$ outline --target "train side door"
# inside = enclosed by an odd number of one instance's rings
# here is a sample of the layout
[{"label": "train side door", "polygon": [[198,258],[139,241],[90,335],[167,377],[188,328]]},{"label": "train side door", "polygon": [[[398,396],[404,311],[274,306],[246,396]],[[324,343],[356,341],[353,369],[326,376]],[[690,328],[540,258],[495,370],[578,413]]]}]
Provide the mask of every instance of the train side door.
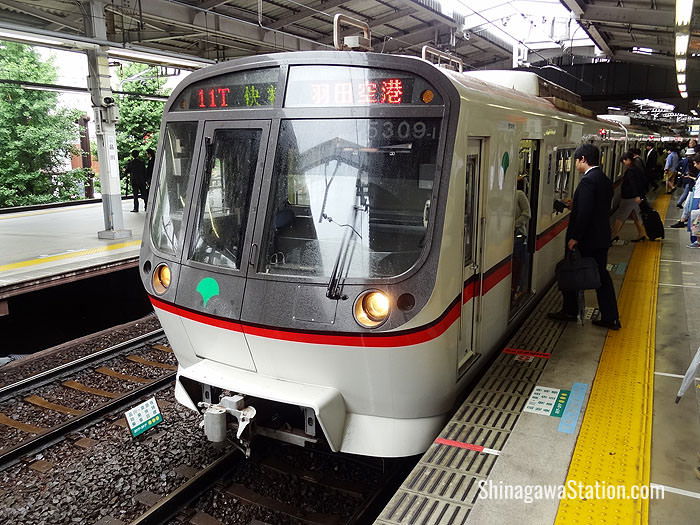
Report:
[{"label": "train side door", "polygon": [[465,174],[464,211],[463,238],[463,281],[461,317],[461,329],[458,356],[458,378],[466,371],[475,358],[475,341],[476,333],[474,323],[474,318],[480,293],[478,250],[478,231],[479,177],[481,166],[481,159],[482,139],[468,139]]},{"label": "train side door", "polygon": [[540,146],[537,140],[524,139],[520,141],[516,189],[514,197],[514,222],[510,314],[511,319],[534,296],[532,288],[532,274],[536,235],[539,182],[540,169],[539,164]]}]

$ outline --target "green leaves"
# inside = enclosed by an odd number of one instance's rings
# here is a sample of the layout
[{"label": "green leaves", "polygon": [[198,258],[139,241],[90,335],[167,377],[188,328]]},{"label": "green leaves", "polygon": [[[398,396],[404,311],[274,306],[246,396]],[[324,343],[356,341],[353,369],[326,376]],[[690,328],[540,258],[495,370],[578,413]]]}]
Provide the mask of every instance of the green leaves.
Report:
[{"label": "green leaves", "polygon": [[[78,141],[78,134],[75,110],[57,109],[57,94],[52,92],[27,90],[14,86],[0,85],[0,207],[16,206],[65,200],[68,195],[77,195],[79,188],[68,191],[60,173],[63,163],[73,144]],[[55,67],[48,61],[42,61],[30,46],[9,42],[0,46],[0,78],[46,83],[53,83],[56,78]]]}]

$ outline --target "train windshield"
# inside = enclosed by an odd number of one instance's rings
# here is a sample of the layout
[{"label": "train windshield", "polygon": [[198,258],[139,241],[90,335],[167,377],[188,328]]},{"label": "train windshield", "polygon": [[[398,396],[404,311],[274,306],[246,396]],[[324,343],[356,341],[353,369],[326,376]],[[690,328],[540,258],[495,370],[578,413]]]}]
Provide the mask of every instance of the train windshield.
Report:
[{"label": "train windshield", "polygon": [[436,163],[441,118],[375,118],[364,119],[283,120],[280,127],[266,225],[266,239],[263,243],[259,269],[261,273],[322,278],[332,276],[340,258],[349,278],[385,278],[402,274],[416,263],[426,243],[427,219],[432,191],[437,172]]},{"label": "train windshield", "polygon": [[190,169],[193,157],[197,122],[171,122],[166,126],[157,184],[158,192],[154,199],[155,205],[151,226],[151,236],[154,246],[162,252],[173,255],[177,254],[180,249],[184,223],[184,209],[188,200],[187,193],[190,176]]}]

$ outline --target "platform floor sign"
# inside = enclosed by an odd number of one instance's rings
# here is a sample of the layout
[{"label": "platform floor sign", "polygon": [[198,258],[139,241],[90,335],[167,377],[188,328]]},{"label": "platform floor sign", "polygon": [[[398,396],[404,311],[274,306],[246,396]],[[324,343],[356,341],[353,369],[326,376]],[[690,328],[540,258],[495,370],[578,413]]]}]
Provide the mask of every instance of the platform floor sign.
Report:
[{"label": "platform floor sign", "polygon": [[151,398],[131,409],[125,413],[126,420],[129,426],[132,436],[135,437],[163,421],[163,418],[155,398]]},{"label": "platform floor sign", "polygon": [[570,391],[545,387],[541,386],[536,386],[527,402],[523,411],[542,415],[557,417],[561,417],[564,411],[569,398]]}]

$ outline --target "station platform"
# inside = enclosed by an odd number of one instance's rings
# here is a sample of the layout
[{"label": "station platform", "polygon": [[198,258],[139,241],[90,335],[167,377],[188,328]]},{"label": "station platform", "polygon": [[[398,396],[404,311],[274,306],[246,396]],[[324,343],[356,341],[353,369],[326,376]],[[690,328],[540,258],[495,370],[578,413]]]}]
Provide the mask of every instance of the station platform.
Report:
[{"label": "station platform", "polygon": [[[678,405],[674,402],[683,377],[700,342],[700,279],[700,250],[687,249],[688,232],[667,227],[680,215],[666,194],[654,203],[667,224],[665,241],[617,244],[609,250],[609,269],[616,287],[622,330],[612,332],[589,323],[566,323],[549,320],[545,313],[561,309],[561,294],[553,287],[507,344],[378,517],[376,524],[565,524],[700,523],[700,480],[695,474],[700,461],[700,391],[695,380]],[[633,226],[626,224],[620,237],[633,238]],[[586,292],[586,305],[596,305],[595,294]],[[587,308],[588,315],[596,315],[594,308]]]},{"label": "station platform", "polygon": [[145,216],[145,212],[131,213],[133,200],[122,200],[125,228],[133,233],[130,238],[111,241],[98,238],[97,232],[104,229],[103,211],[101,202],[65,207],[0,214],[0,301],[12,296],[47,287],[59,282],[64,282],[137,265]]}]

